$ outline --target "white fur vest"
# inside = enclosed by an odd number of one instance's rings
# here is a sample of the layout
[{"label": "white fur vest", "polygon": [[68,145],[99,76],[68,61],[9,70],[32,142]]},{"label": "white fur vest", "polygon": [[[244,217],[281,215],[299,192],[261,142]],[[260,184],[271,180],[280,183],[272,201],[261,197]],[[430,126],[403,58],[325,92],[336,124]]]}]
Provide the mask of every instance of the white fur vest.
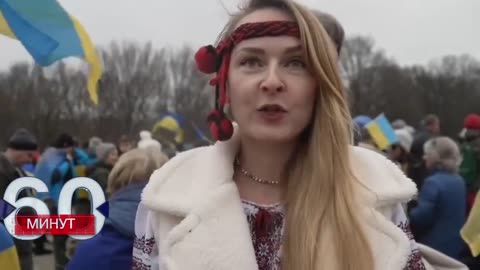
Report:
[{"label": "white fur vest", "polygon": [[[153,174],[142,195],[142,204],[148,208],[150,220],[159,253],[158,257],[162,270],[258,270],[248,226],[236,185],[232,180],[233,172],[233,161],[238,149],[238,139],[234,136],[231,140],[181,153],[174,158]],[[391,222],[392,213],[397,205],[408,202],[416,192],[415,184],[410,180],[391,162],[384,157],[369,150],[356,147],[351,147],[351,166],[356,176],[372,193],[361,207],[366,217],[362,220],[374,255],[376,270],[401,270],[405,267],[411,251],[411,243],[405,233]]]}]

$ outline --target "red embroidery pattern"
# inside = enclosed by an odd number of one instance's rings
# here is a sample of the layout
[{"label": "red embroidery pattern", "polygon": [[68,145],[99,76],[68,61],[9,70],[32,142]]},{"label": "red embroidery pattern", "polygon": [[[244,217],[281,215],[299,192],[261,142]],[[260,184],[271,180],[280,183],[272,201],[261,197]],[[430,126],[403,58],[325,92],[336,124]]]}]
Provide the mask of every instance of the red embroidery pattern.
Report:
[{"label": "red embroidery pattern", "polygon": [[148,265],[144,263],[139,259],[135,257],[133,257],[132,270],[150,270],[152,269],[151,265]]},{"label": "red embroidery pattern", "polygon": [[[133,244],[133,248],[142,252],[142,254],[146,254],[149,256],[151,255],[154,248],[155,243],[155,239],[152,237],[147,239],[145,236],[140,237],[142,238],[135,237]],[[132,270],[151,270],[153,266],[146,264],[146,263],[142,261],[142,259],[135,256],[133,256],[132,266]]]},{"label": "red embroidery pattern", "polygon": [[[283,234],[283,227],[284,213],[281,206],[266,207],[260,206],[244,201],[243,204],[251,232],[252,240],[259,270],[281,270],[281,249]],[[426,270],[425,266],[422,261],[421,255],[411,232],[408,221],[402,221],[396,225],[407,235],[411,242],[412,250],[404,270]]]},{"label": "red embroidery pattern", "polygon": [[[425,266],[422,261],[421,255],[419,249],[416,247],[414,247],[408,259],[407,264],[404,270],[426,270]],[[403,232],[407,235],[410,240],[412,245],[416,245],[413,235],[410,229],[410,227],[408,221],[403,221],[405,222],[400,222],[397,226],[402,229]]]},{"label": "red embroidery pattern", "polygon": [[280,270],[281,247],[283,235],[283,226],[284,214],[280,206],[267,207],[263,207],[246,202],[243,202],[244,208],[250,228],[252,240],[259,270]]},{"label": "red embroidery pattern", "polygon": [[145,236],[143,236],[140,238],[135,237],[134,241],[133,246],[135,249],[142,250],[142,253],[150,255],[154,247],[155,243],[155,239],[152,237],[148,239],[145,238]]}]

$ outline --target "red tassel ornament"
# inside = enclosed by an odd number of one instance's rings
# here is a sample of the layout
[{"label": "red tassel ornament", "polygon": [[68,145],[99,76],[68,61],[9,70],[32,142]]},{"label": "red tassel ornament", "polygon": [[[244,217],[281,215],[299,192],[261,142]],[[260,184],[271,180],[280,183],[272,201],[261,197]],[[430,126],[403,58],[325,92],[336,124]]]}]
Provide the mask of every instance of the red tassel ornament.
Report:
[{"label": "red tassel ornament", "polygon": [[196,53],[194,57],[198,69],[202,72],[206,74],[211,74],[217,71],[217,55],[216,50],[212,45],[208,45],[208,46],[201,47]]}]

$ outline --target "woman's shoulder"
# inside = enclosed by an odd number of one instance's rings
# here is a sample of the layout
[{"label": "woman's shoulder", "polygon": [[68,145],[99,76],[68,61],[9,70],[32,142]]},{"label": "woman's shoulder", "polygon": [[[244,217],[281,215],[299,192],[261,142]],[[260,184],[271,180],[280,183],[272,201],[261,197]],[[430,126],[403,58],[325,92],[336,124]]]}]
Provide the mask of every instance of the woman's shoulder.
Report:
[{"label": "woman's shoulder", "polygon": [[[126,258],[130,256],[133,245],[132,239],[125,237],[112,226],[107,224],[102,228],[102,230],[99,235],[87,240],[80,241],[75,249],[73,256],[69,263],[68,269],[86,269],[93,266],[98,265],[106,266],[118,261],[125,257]],[[99,251],[92,255],[92,250]]]},{"label": "woman's shoulder", "polygon": [[183,169],[191,167],[193,163],[194,164],[202,160],[202,159],[212,146],[207,146],[193,149],[182,152],[173,157],[160,168],[155,171],[152,175],[149,181],[149,184],[157,184],[160,182],[167,180]]},{"label": "woman's shoulder", "polygon": [[160,192],[164,197],[173,196],[179,196],[179,192],[185,194],[187,189],[191,186],[192,182],[199,178],[199,176],[208,173],[211,169],[213,161],[212,160],[212,155],[208,153],[211,152],[212,146],[208,146],[192,149],[178,154],[153,173],[142,193],[142,202],[147,205],[151,204],[156,205],[153,201],[158,199]]},{"label": "woman's shoulder", "polygon": [[355,175],[360,182],[366,189],[368,194],[372,194],[376,203],[382,205],[394,205],[398,203],[407,203],[417,192],[417,188],[414,182],[405,175],[401,169],[390,160],[383,155],[370,150],[359,147],[351,147],[350,153],[351,159],[351,167]]},{"label": "woman's shoulder", "polygon": [[425,182],[426,182],[444,185],[463,185],[465,182],[462,176],[457,173],[452,173],[444,171],[437,171],[428,176],[425,180]]}]

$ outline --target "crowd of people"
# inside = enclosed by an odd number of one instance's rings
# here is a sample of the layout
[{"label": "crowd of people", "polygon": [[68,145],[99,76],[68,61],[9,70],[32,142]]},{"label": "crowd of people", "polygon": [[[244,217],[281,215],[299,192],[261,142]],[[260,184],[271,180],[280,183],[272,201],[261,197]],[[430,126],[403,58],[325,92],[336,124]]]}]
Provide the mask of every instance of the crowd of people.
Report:
[{"label": "crowd of people", "polygon": [[[220,35],[218,44],[202,47],[194,57],[200,72],[215,75],[210,83],[216,88],[215,107],[207,118],[215,144],[165,156],[161,144],[147,131],[141,131],[138,143],[123,137],[117,145],[95,137],[81,148],[70,134],[60,134],[51,146],[40,153],[34,135],[24,129],[18,130],[9,140],[7,150],[0,157],[0,197],[11,181],[26,175],[33,175],[46,183],[50,192],[41,196],[54,214],[62,186],[75,176],[88,176],[98,182],[110,200],[110,214],[100,234],[92,239],[79,241],[63,236],[53,236],[55,269],[156,269],[305,270],[328,269],[355,270],[404,270],[442,269],[459,270],[478,267],[479,241],[480,199],[476,199],[480,177],[480,116],[474,113],[466,117],[463,129],[455,140],[442,135],[440,118],[428,114],[417,129],[399,119],[392,123],[397,140],[385,149],[380,149],[366,127],[373,119],[364,115],[351,118],[347,94],[338,67],[338,60],[344,37],[343,28],[333,16],[307,8],[291,0],[251,0],[239,13],[233,15]],[[31,242],[11,238],[0,224],[0,266],[9,262],[11,269],[32,270],[32,254],[46,254],[45,237]],[[79,190],[73,198],[74,213],[87,213],[92,210],[87,194]],[[18,196],[40,196],[27,189]],[[356,137],[352,145],[352,126]]]},{"label": "crowd of people", "polygon": [[[59,191],[67,181],[78,176],[87,176],[97,181],[104,190],[110,201],[110,216],[100,234],[91,240],[79,242],[66,236],[54,236],[53,243],[56,269],[85,269],[92,265],[100,265],[102,269],[130,269],[125,265],[131,265],[135,233],[134,224],[141,193],[152,173],[169,160],[162,150],[162,145],[147,131],[140,132],[138,143],[123,136],[117,144],[103,141],[98,137],[92,137],[84,147],[79,147],[73,136],[61,133],[52,144],[40,154],[35,136],[25,129],[19,129],[11,137],[7,144],[7,149],[0,157],[1,197],[11,181],[24,176],[35,176],[47,182],[51,193],[43,198],[53,214],[57,209]],[[480,181],[480,115],[470,114],[464,119],[464,126],[455,140],[441,135],[440,120],[436,115],[427,115],[417,130],[400,119],[393,121],[392,125],[399,141],[381,150],[369,134],[366,125],[373,120],[365,115],[354,117],[355,131],[355,144],[388,157],[411,179],[415,182],[419,192],[417,197],[404,206],[414,236],[417,241],[433,248],[453,258],[478,267],[478,259],[474,259],[479,252],[476,230],[465,227],[469,214],[475,204]],[[45,245],[47,240],[45,236],[32,242],[14,239],[1,227],[2,244],[0,248],[8,259],[5,263],[15,269],[33,269],[32,256],[53,253]],[[88,213],[92,212],[87,193],[79,190],[72,204],[76,213]],[[24,190],[18,198],[35,195],[29,190]],[[28,213],[29,209],[24,209],[22,213]],[[90,252],[96,250],[95,255]]]},{"label": "crowd of people", "polygon": [[[383,154],[396,163],[408,177],[414,181],[419,191],[417,198],[411,201],[406,207],[412,229],[416,240],[459,260],[465,261],[469,264],[475,263],[474,257],[480,254],[479,243],[477,238],[480,228],[473,230],[468,228],[467,219],[475,203],[480,204],[476,199],[480,182],[480,115],[473,113],[465,117],[462,129],[456,138],[442,136],[440,119],[436,115],[430,114],[423,119],[418,130],[407,124],[404,120],[400,119],[393,121],[392,125],[398,140],[386,149],[380,149],[365,126],[373,120],[369,117],[362,114],[354,118],[357,129],[356,143],[360,146]],[[479,217],[472,214],[470,223]],[[477,258],[475,266],[480,267]]]},{"label": "crowd of people", "polygon": [[[98,246],[98,250],[113,252],[112,261],[124,267],[129,262],[115,259],[123,256],[131,258],[133,239],[134,219],[141,192],[153,171],[161,167],[169,158],[163,153],[161,144],[150,136],[150,131],[141,131],[138,142],[124,136],[120,138],[117,144],[103,141],[98,137],[93,137],[82,148],[72,135],[65,133],[59,135],[52,144],[40,152],[36,137],[25,129],[19,129],[9,138],[6,151],[0,155],[0,195],[2,199],[8,185],[16,179],[31,175],[44,181],[49,189],[49,193],[36,193],[32,190],[26,189],[19,194],[18,199],[27,196],[36,196],[44,200],[52,214],[56,214],[60,190],[70,180],[77,177],[85,176],[95,180],[103,189],[110,205],[109,216],[100,234],[92,240],[79,243],[72,238],[65,236],[54,236],[52,240],[53,251],[46,247],[48,239],[44,236],[33,241],[19,240],[10,236],[0,224],[1,251],[8,252],[8,269],[34,270],[32,255],[46,255],[54,253],[55,269],[65,269],[69,261],[68,269],[85,269],[82,265],[87,257],[94,259],[92,255],[84,256],[85,252],[90,254],[92,246]],[[93,213],[87,191],[79,189],[72,200],[72,212],[78,214],[86,214]],[[35,214],[28,208],[23,208],[21,214]],[[114,267],[115,263],[101,269],[123,269]],[[104,249],[102,245],[112,246]]]}]

